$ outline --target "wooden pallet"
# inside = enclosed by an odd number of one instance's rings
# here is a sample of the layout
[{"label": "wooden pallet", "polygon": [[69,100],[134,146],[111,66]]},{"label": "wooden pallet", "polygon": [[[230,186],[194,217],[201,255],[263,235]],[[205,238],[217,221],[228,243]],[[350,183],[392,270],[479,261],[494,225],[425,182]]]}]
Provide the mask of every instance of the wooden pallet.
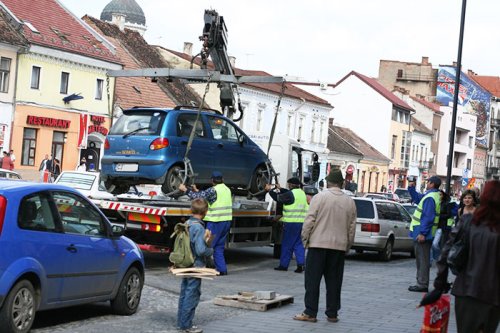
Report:
[{"label": "wooden pallet", "polygon": [[277,294],[275,299],[271,300],[262,300],[251,298],[246,298],[239,295],[219,296],[214,298],[214,304],[223,306],[227,306],[245,309],[260,311],[266,311],[272,308],[282,307],[280,306],[284,305],[294,303],[294,298],[293,296]]}]

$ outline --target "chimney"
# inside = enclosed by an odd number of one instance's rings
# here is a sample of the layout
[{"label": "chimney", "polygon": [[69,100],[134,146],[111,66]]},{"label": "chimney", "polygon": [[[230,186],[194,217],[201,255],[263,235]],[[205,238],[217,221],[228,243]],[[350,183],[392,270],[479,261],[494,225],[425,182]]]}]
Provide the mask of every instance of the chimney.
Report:
[{"label": "chimney", "polygon": [[478,74],[476,73],[472,70],[468,69],[468,75],[471,76],[475,76]]},{"label": "chimney", "polygon": [[183,53],[188,55],[191,56],[192,56],[192,50],[193,44],[189,42],[184,42],[184,46]]},{"label": "chimney", "polygon": [[232,56],[229,56],[229,61],[232,68],[235,68],[235,65],[236,57]]},{"label": "chimney", "polygon": [[429,63],[429,57],[425,56],[423,56],[422,59],[421,63],[424,65],[428,65]]},{"label": "chimney", "polygon": [[453,61],[452,66],[456,68],[457,66],[457,62],[455,61]]},{"label": "chimney", "polygon": [[125,15],[118,13],[112,13],[112,19],[111,23],[116,25],[122,31],[124,31],[125,25],[125,21],[126,15]]},{"label": "chimney", "polygon": [[329,118],[329,122],[327,123],[329,123],[329,127],[332,127],[334,122],[334,118]]}]

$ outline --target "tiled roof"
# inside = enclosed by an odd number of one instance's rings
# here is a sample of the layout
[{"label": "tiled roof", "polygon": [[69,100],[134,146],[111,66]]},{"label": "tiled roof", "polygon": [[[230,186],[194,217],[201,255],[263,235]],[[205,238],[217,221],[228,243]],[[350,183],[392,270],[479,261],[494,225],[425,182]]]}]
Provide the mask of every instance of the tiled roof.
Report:
[{"label": "tiled roof", "polygon": [[21,33],[14,28],[17,23],[10,24],[9,21],[10,21],[6,13],[5,13],[0,6],[0,41],[7,44],[22,46],[27,44],[26,40]]},{"label": "tiled roof", "polygon": [[[122,32],[116,25],[88,16],[84,16],[83,20],[100,31],[105,35],[120,41],[122,48],[133,58],[137,66],[133,68],[173,68],[170,64],[164,60],[154,46],[149,45],[137,31],[126,29]],[[182,83],[177,79],[169,80],[165,77],[158,77],[157,85],[170,100],[174,105],[191,105],[191,101],[197,104],[200,102],[200,97],[186,84]],[[135,82],[133,78],[127,78],[131,82]],[[126,96],[121,96],[121,98],[129,98]],[[153,106],[150,102],[149,106]]]},{"label": "tiled roof", "polygon": [[57,0],[0,0],[12,13],[19,21],[28,22],[37,30],[33,31],[25,22],[23,32],[24,36],[30,43],[86,56],[114,63],[118,63],[117,57],[100,41],[90,32],[78,18],[61,6]]},{"label": "tiled roof", "polygon": [[430,102],[422,98],[414,97],[415,96],[410,96],[411,99],[421,104],[434,111],[434,112],[441,113],[440,109],[440,105],[436,103]]},{"label": "tiled roof", "polygon": [[[284,96],[300,99],[303,99],[309,102],[320,104],[327,107],[332,107],[329,102],[303,90],[290,83],[285,83],[285,89]],[[241,85],[255,88],[276,94],[281,94],[282,83],[247,83]],[[254,70],[245,70],[237,68],[234,68],[235,74],[241,76],[273,76],[266,72]],[[190,62],[192,58],[190,55],[164,48],[167,51]],[[201,58],[196,57],[193,62],[199,66],[201,62]],[[212,70],[215,68],[212,62],[209,61],[208,68]]]},{"label": "tiled roof", "polygon": [[411,118],[411,123],[413,126],[415,131],[419,131],[418,132],[427,134],[431,135],[433,134],[431,130],[426,127],[423,123],[414,117]]},{"label": "tiled roof", "polygon": [[340,153],[358,155],[363,155],[362,153],[348,142],[339,134],[335,130],[335,125],[334,128],[330,127],[327,144],[327,148],[331,151],[329,152]]},{"label": "tiled roof", "polygon": [[348,128],[338,126],[330,126],[330,129],[347,142],[353,147],[355,147],[366,159],[370,159],[385,162],[389,162],[390,160],[368,143],[351,130]]},{"label": "tiled roof", "polygon": [[336,85],[337,86],[346,79],[350,76],[353,75],[357,77],[371,87],[380,94],[388,100],[394,105],[406,110],[410,111],[414,111],[414,109],[401,99],[399,98],[381,84],[374,78],[368,77],[355,71],[351,71],[351,72],[342,78]]},{"label": "tiled roof", "polygon": [[494,76],[486,76],[472,75],[467,76],[472,79],[488,91],[494,96],[496,97],[500,97],[500,77]]}]

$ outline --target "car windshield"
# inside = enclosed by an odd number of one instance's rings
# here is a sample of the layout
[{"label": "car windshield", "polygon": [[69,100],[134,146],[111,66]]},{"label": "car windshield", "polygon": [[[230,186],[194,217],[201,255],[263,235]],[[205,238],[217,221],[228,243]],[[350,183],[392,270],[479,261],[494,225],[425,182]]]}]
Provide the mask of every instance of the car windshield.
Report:
[{"label": "car windshield", "polygon": [[110,135],[122,135],[126,136],[133,135],[159,135],[164,117],[164,113],[157,111],[141,111],[136,111],[128,112],[122,115],[112,127],[110,131]]},{"label": "car windshield", "polygon": [[97,175],[90,174],[68,173],[64,173],[58,178],[57,183],[59,184],[68,186],[76,189],[83,190],[90,190],[97,176]]},{"label": "car windshield", "polygon": [[409,190],[403,189],[396,189],[395,192],[398,196],[402,198],[407,199],[411,198],[411,196],[408,191]]},{"label": "car windshield", "polygon": [[356,207],[357,211],[357,216],[358,218],[362,218],[373,219],[375,216],[373,207],[373,203],[371,201],[363,200],[354,200],[355,202]]}]

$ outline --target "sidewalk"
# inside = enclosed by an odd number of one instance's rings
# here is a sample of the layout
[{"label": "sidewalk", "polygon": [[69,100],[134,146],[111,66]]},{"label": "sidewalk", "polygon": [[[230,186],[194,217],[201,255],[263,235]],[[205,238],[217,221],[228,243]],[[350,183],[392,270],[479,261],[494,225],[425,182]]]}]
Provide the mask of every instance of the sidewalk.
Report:
[{"label": "sidewalk", "polygon": [[[408,259],[400,259],[389,263],[373,262],[360,263],[358,259],[348,259],[346,263],[342,294],[342,308],[339,313],[340,322],[336,323],[328,322],[324,313],[325,291],[322,290],[320,301],[320,310],[318,314],[318,322],[314,323],[296,321],[292,319],[294,315],[303,311],[303,278],[301,288],[288,288],[295,298],[293,304],[262,312],[253,311],[249,310],[240,315],[222,319],[211,318],[209,322],[200,324],[206,333],[245,332],[259,333],[270,332],[302,332],[376,332],[413,333],[418,332],[423,320],[423,308],[415,309],[423,294],[406,291],[408,286],[414,282],[412,278],[415,273],[414,260]],[[456,332],[452,296],[452,301],[449,328],[449,333]],[[282,280],[295,279],[295,272],[280,272]],[[280,275],[270,269],[262,280],[269,280],[267,274],[279,279]],[[435,275],[435,271],[431,270],[431,278]],[[281,289],[280,293],[285,294]]]}]

